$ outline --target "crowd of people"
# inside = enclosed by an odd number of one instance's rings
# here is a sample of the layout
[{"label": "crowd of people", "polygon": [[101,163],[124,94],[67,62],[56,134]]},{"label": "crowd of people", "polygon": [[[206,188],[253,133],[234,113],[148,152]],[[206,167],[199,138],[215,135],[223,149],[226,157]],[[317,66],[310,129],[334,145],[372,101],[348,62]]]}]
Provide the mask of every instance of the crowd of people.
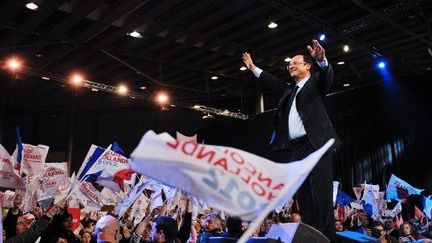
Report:
[{"label": "crowd of people", "polygon": [[[62,200],[44,210],[37,207],[25,213],[22,212],[22,195],[17,193],[13,199],[13,207],[3,210],[3,242],[8,243],[24,242],[71,243],[80,242],[84,243],[97,242],[129,242],[133,243],[152,242],[209,242],[211,237],[225,237],[234,240],[239,239],[250,223],[235,217],[231,217],[220,211],[210,208],[200,212],[194,218],[192,214],[192,204],[188,200],[185,208],[174,207],[171,211],[168,202],[152,210],[148,207],[144,219],[136,224],[131,216],[130,209],[121,217],[110,212],[104,216],[88,212],[81,215],[79,227],[72,229],[73,216],[67,211],[68,203],[67,199]],[[342,217],[335,208],[335,232],[353,231],[377,238],[382,243],[409,242],[432,242],[432,228],[428,218],[425,214],[412,213],[401,211],[398,216],[392,218],[382,212],[380,217],[374,219],[367,215],[366,210],[349,208]],[[297,211],[295,203],[289,203],[279,210],[273,211],[253,233],[252,237],[265,237],[270,227],[274,224],[294,222],[298,223],[302,222],[301,216]],[[403,222],[399,221],[401,215],[409,215]],[[404,204],[406,200],[402,203],[404,211],[408,208]]]}]

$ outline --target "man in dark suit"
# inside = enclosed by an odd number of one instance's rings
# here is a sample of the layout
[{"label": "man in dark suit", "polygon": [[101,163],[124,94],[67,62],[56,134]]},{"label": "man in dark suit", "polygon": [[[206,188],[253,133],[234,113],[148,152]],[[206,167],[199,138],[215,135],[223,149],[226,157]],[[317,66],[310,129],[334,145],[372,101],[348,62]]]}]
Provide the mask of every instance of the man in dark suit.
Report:
[{"label": "man in dark suit", "polygon": [[[312,45],[307,47],[311,57],[307,55],[296,55],[290,61],[287,68],[296,85],[291,86],[268,73],[255,66],[249,53],[243,53],[243,60],[249,70],[265,84],[281,92],[281,96],[276,111],[274,129],[270,144],[271,159],[284,163],[303,159],[326,143],[331,138],[336,138],[336,146],[340,143],[325,110],[323,100],[333,81],[333,71],[325,56],[325,49],[314,39]],[[299,206],[299,211],[304,223],[311,225],[327,236],[330,240],[334,241],[335,237],[332,197],[332,161],[328,152],[320,161],[296,194]],[[317,72],[312,72],[313,58],[319,67]]]}]

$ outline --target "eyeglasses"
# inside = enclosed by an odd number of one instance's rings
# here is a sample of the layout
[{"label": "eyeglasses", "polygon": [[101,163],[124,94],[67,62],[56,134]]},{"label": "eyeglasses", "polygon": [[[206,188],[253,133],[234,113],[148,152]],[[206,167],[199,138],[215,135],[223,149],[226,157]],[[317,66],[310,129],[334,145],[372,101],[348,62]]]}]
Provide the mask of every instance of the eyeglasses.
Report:
[{"label": "eyeglasses", "polygon": [[291,61],[293,62],[289,62],[287,66],[287,69],[289,69],[289,67],[294,65],[295,66],[299,65],[300,64],[307,64],[307,62],[301,62]]}]

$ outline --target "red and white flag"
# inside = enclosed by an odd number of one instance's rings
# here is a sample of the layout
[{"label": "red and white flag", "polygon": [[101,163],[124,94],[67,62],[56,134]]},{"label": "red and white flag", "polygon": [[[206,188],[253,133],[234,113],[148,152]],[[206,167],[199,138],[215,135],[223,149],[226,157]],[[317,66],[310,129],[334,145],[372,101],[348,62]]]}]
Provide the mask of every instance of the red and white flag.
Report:
[{"label": "red and white flag", "polygon": [[[131,156],[130,166],[135,171],[196,196],[203,199],[208,205],[239,217],[245,220],[250,220],[260,215],[269,203],[276,199],[279,204],[291,198],[304,181],[319,160],[334,143],[333,139],[328,142],[321,148],[303,160],[287,164],[278,164],[258,156],[235,148],[211,145],[204,145],[193,142],[184,142],[176,140],[166,133],[157,135],[153,131],[149,131],[143,137]],[[283,196],[279,191],[287,191]]]}]

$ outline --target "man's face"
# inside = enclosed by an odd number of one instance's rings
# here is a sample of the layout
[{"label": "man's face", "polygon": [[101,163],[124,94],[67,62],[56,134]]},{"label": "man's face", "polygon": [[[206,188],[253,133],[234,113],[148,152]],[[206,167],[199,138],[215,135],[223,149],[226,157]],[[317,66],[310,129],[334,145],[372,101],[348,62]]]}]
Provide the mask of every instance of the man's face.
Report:
[{"label": "man's face", "polygon": [[299,78],[303,78],[311,74],[310,73],[311,64],[307,63],[304,62],[304,59],[302,55],[295,55],[288,64],[287,68],[289,72],[291,77],[295,80]]},{"label": "man's face", "polygon": [[16,234],[20,234],[27,230],[29,228],[29,224],[26,219],[22,216],[18,217],[16,225]]},{"label": "man's face", "polygon": [[14,197],[13,204],[15,208],[19,208],[21,205],[22,201],[22,197],[19,195],[18,195]]},{"label": "man's face", "polygon": [[158,231],[157,230],[157,222],[153,223],[151,232],[152,242],[155,243],[161,243],[165,242],[165,238],[163,233],[162,230]]},{"label": "man's face", "polygon": [[383,227],[384,226],[379,225],[375,227],[375,230],[380,233],[378,234],[381,236],[385,236],[385,231]]},{"label": "man's face", "polygon": [[219,224],[218,219],[214,218],[208,218],[206,221],[206,229],[209,231],[211,231],[219,228]]}]

